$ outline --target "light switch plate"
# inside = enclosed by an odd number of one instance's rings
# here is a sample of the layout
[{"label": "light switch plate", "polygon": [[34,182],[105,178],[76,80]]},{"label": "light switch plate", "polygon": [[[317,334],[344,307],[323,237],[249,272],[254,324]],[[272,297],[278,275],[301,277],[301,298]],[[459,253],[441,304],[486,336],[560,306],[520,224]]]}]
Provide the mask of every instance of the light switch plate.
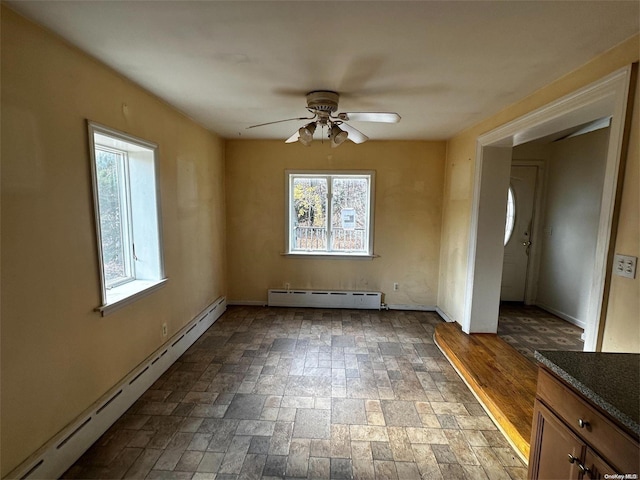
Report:
[{"label": "light switch plate", "polygon": [[614,263],[614,274],[631,279],[635,278],[637,266],[637,257],[618,254],[616,253]]}]

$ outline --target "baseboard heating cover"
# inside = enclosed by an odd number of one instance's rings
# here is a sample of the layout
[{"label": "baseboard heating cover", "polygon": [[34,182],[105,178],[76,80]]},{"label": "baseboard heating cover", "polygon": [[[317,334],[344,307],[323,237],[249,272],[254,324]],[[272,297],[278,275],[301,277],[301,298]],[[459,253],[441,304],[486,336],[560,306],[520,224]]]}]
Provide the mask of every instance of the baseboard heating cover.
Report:
[{"label": "baseboard heating cover", "polygon": [[121,416],[226,310],[226,297],[220,297],[192,320],[175,335],[131,372],[118,384],[76,419],[4,478],[10,479],[49,479],[58,478]]},{"label": "baseboard heating cover", "polygon": [[270,289],[268,292],[268,306],[295,307],[328,308],[371,309],[381,309],[382,292],[368,291],[304,290]]}]

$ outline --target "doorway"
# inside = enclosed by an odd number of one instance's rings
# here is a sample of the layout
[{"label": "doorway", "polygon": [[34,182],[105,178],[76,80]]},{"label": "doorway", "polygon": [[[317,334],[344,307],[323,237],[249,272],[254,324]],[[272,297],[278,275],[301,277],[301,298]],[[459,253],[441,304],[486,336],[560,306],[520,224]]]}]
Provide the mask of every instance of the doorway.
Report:
[{"label": "doorway", "polygon": [[505,302],[519,302],[526,303],[526,288],[531,256],[534,221],[534,209],[536,198],[539,169],[538,165],[521,165],[513,164],[511,170],[507,201],[507,216],[505,230],[503,264],[500,301]]},{"label": "doorway", "polygon": [[512,147],[584,123],[611,115],[611,134],[607,155],[605,177],[600,208],[595,266],[590,290],[585,332],[585,350],[594,351],[598,349],[600,338],[600,321],[605,292],[605,281],[610,273],[610,243],[624,127],[632,68],[628,66],[591,85],[479,137],[478,141],[472,209],[466,289],[462,328],[465,333],[497,333],[504,249],[504,216],[506,209]]}]

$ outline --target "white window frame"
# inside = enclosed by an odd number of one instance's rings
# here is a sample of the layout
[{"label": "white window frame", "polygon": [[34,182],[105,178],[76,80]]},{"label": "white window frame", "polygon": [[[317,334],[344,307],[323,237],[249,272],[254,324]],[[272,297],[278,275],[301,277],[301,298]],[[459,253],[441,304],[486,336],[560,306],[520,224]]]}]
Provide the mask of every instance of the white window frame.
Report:
[{"label": "white window frame", "polygon": [[[374,227],[375,171],[369,170],[353,171],[286,170],[285,175],[286,192],[285,207],[285,255],[304,257],[359,258],[365,258],[370,259],[376,257],[374,253]],[[355,178],[367,178],[369,187],[368,196],[367,227],[365,245],[366,251],[331,250],[331,236],[333,208],[332,199],[332,180],[338,178]],[[327,250],[297,250],[293,248],[295,243],[293,239],[295,222],[295,213],[292,199],[294,178],[310,178],[308,177],[327,178]]]},{"label": "white window frame", "polygon": [[134,253],[132,234],[131,208],[130,182],[128,153],[126,150],[118,149],[102,145],[94,145],[94,152],[99,150],[119,155],[121,158],[118,165],[118,176],[119,186],[120,208],[123,213],[122,231],[124,262],[125,276],[113,282],[109,282],[105,277],[105,287],[109,290],[131,281],[135,280]]},{"label": "white window frame", "polygon": [[[158,171],[158,145],[99,124],[89,121],[88,126],[95,222],[102,303],[96,310],[106,315],[160,288],[166,281],[164,270]],[[127,276],[115,282],[107,282],[105,272],[100,214],[98,175],[96,160],[96,149],[113,152],[122,156],[118,174],[123,228],[123,246]]]}]

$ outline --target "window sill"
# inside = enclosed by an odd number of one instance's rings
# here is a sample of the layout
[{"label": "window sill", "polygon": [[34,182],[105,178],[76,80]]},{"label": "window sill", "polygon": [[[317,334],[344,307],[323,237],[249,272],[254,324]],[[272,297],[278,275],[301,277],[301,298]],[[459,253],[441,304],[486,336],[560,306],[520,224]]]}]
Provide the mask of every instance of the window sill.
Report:
[{"label": "window sill", "polygon": [[348,260],[352,259],[361,260],[371,260],[379,257],[379,255],[362,253],[333,253],[321,252],[317,253],[311,252],[289,252],[287,253],[281,253],[282,256],[290,257],[313,258],[338,259]]},{"label": "window sill", "polygon": [[107,291],[107,303],[95,309],[100,312],[102,316],[106,316],[123,307],[132,303],[145,296],[146,296],[162,287],[166,283],[167,279],[166,278],[159,280],[136,280],[113,288]]}]

